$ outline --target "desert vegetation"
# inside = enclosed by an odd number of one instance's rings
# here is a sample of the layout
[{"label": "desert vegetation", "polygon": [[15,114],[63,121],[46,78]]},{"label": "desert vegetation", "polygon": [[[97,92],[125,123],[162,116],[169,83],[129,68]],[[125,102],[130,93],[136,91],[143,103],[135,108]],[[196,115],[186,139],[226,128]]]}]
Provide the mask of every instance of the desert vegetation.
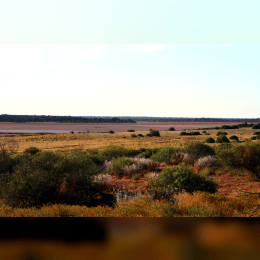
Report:
[{"label": "desert vegetation", "polygon": [[[132,138],[133,131],[112,134],[106,133],[83,133],[5,137],[0,137],[0,196],[2,200],[0,211],[0,216],[62,216],[119,217],[124,216],[133,217],[140,216],[144,217],[167,216],[218,216],[231,217],[259,216],[258,208],[259,203],[260,153],[260,145],[259,140],[251,140],[252,136],[260,136],[251,128],[231,128],[225,129],[227,134],[218,134],[218,129],[206,130],[216,142],[209,141],[207,136],[186,131],[187,135],[180,135],[181,131],[160,131],[151,129],[147,132],[135,132],[136,137],[143,138]],[[240,188],[224,194],[227,185]],[[231,137],[225,142],[227,135]],[[231,138],[233,135],[240,138]]]}]

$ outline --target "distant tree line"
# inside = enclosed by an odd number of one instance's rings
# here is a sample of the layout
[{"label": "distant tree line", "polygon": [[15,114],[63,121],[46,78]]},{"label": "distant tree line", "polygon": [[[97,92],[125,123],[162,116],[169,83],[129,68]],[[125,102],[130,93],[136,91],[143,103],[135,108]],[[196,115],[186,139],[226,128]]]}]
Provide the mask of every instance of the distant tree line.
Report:
[{"label": "distant tree line", "polygon": [[70,123],[136,123],[136,121],[129,119],[124,120],[117,117],[109,118],[111,119],[105,118],[87,118],[81,117],[61,116],[50,116],[38,115],[40,116],[32,115],[11,115],[4,114],[0,115],[0,122],[15,122],[19,123],[34,122],[49,122]]}]

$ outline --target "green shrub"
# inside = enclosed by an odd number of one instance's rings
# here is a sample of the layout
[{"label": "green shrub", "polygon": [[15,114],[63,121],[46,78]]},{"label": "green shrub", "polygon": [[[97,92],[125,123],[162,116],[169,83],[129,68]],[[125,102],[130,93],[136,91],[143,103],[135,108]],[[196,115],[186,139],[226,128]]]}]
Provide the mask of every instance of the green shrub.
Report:
[{"label": "green shrub", "polygon": [[135,132],[135,130],[134,129],[131,129],[127,130],[127,132]]},{"label": "green shrub", "polygon": [[71,134],[74,134],[74,131],[70,131]]},{"label": "green shrub", "polygon": [[2,174],[7,172],[11,172],[12,170],[12,160],[9,153],[6,153],[8,152],[4,150],[0,152],[0,174]]},{"label": "green shrub", "polygon": [[25,149],[23,153],[26,154],[34,155],[41,151],[41,150],[35,147],[30,147],[26,149]]},{"label": "green shrub", "polygon": [[212,193],[216,193],[217,191],[217,183],[213,182],[214,181],[209,180],[205,177],[194,173],[193,169],[182,165],[179,166],[170,168],[163,170],[155,180],[150,180],[150,183],[154,186],[158,188],[162,188],[164,187],[168,190],[174,190],[176,187],[180,192],[183,188],[186,192],[190,193],[192,193],[195,191],[202,191]]},{"label": "green shrub", "polygon": [[237,129],[240,127],[238,125],[234,125],[230,126],[228,125],[224,125],[220,128],[223,129]]},{"label": "green shrub", "polygon": [[167,130],[170,131],[175,131],[175,128],[173,127],[171,127]]},{"label": "green shrub", "polygon": [[256,140],[257,139],[256,136],[252,136],[251,138],[252,140]]},{"label": "green shrub", "polygon": [[191,144],[187,147],[183,151],[191,155],[195,155],[197,159],[201,157],[204,157],[210,155],[215,155],[215,152],[213,148],[208,145],[202,143],[196,142]]},{"label": "green shrub", "polygon": [[139,155],[139,157],[149,158],[154,154],[159,151],[159,148],[156,148],[152,149],[145,149],[145,151],[141,152]]},{"label": "green shrub", "polygon": [[205,135],[212,135],[209,133],[205,133]]},{"label": "green shrub", "polygon": [[231,141],[232,140],[234,140],[238,141],[240,139],[235,135],[234,135],[230,136]]},{"label": "green shrub", "polygon": [[132,134],[131,137],[135,137],[133,138],[137,137],[136,134]]},{"label": "green shrub", "polygon": [[248,143],[244,145],[238,145],[222,144],[215,148],[217,158],[223,166],[227,167],[236,168],[243,168],[248,170],[254,173],[259,174],[260,168],[260,144],[258,143]]},{"label": "green shrub", "polygon": [[252,127],[252,129],[260,129],[260,124],[254,124]]},{"label": "green shrub", "polygon": [[218,136],[223,135],[229,135],[227,134],[229,133],[220,131],[219,132],[218,131],[216,135]]},{"label": "green shrub", "polygon": [[211,137],[208,138],[204,141],[207,143],[215,143],[215,140]]},{"label": "green shrub", "polygon": [[1,179],[2,189],[6,205],[14,207],[39,207],[48,203],[54,204],[59,203],[75,205],[87,205],[93,201],[94,197],[93,188],[96,188],[95,184],[92,184],[92,178],[100,172],[99,167],[94,164],[92,160],[86,158],[83,154],[79,154],[65,157],[61,157],[51,152],[44,152],[39,154],[38,154],[29,161],[25,168],[24,164],[19,168],[17,168],[14,174],[7,176],[8,178]]},{"label": "green shrub", "polygon": [[160,137],[160,134],[158,130],[150,130],[151,137],[152,136]]},{"label": "green shrub", "polygon": [[113,134],[114,134],[114,131],[110,130],[109,129],[108,133]]},{"label": "green shrub", "polygon": [[125,150],[125,148],[113,145],[111,145],[109,146],[104,149],[100,151],[99,152],[100,155],[106,160],[111,160],[113,158],[121,157],[126,156],[127,150],[126,148]]},{"label": "green shrub", "polygon": [[200,132],[190,132],[189,135],[201,135]]},{"label": "green shrub", "polygon": [[149,133],[145,135],[148,137],[152,137],[153,136]]},{"label": "green shrub", "polygon": [[216,127],[213,129],[219,130],[220,128],[221,127]]},{"label": "green shrub", "polygon": [[145,137],[141,134],[136,135],[139,137]]},{"label": "green shrub", "polygon": [[217,138],[216,142],[219,143],[229,143],[230,142],[228,138],[227,139],[226,135],[219,135]]},{"label": "green shrub", "polygon": [[203,134],[207,133],[204,129],[202,132],[203,133],[205,133]]},{"label": "green shrub", "polygon": [[172,157],[173,157],[177,150],[176,148],[170,147],[163,147],[159,149],[156,153],[151,156],[151,159],[156,162],[164,162],[168,163],[170,162]]},{"label": "green shrub", "polygon": [[140,178],[140,174],[135,174],[131,177],[135,180],[139,180]]},{"label": "green shrub", "polygon": [[114,158],[112,159],[110,168],[108,169],[108,173],[109,172],[114,175],[120,177],[124,174],[124,170],[122,168],[126,166],[129,166],[137,163],[133,160],[123,157],[117,157],[119,158]]},{"label": "green shrub", "polygon": [[254,132],[253,135],[260,135],[260,132]]},{"label": "green shrub", "polygon": [[180,134],[181,136],[186,135],[190,135],[186,132],[182,131]]}]

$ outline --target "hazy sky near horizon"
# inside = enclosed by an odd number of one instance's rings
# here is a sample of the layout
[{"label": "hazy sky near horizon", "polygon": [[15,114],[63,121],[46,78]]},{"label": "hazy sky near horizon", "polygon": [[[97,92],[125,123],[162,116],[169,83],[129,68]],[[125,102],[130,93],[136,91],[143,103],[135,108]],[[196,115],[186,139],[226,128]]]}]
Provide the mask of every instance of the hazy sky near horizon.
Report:
[{"label": "hazy sky near horizon", "polygon": [[259,118],[260,76],[259,70],[260,54],[260,0],[99,0],[0,0],[0,114],[94,116],[146,116],[169,117],[212,117],[235,118]]},{"label": "hazy sky near horizon", "polygon": [[0,82],[2,91],[0,109],[0,114],[94,116],[147,116],[170,117],[212,117],[235,118],[259,118],[260,76],[259,72],[260,50],[260,44],[130,44],[81,44],[77,45],[69,44],[0,44]]}]

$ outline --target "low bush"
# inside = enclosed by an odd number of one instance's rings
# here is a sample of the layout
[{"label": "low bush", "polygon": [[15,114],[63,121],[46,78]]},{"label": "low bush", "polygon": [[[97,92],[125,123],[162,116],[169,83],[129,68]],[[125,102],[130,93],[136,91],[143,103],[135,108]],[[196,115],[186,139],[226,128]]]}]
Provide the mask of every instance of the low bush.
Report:
[{"label": "low bush", "polygon": [[220,128],[221,127],[216,127],[213,129],[219,130]]},{"label": "low bush", "polygon": [[209,133],[205,133],[205,135],[212,135]]},{"label": "low bush", "polygon": [[158,130],[150,130],[151,137],[152,136],[160,137],[160,134]]},{"label": "low bush", "polygon": [[25,154],[35,155],[36,154],[41,151],[41,150],[35,147],[30,147],[26,149],[22,152]]},{"label": "low bush", "polygon": [[159,148],[155,148],[151,149],[147,149],[139,154],[139,157],[149,158],[154,154],[159,151]]},{"label": "low bush", "polygon": [[156,162],[161,162],[170,163],[171,159],[174,155],[176,153],[177,149],[172,147],[162,147],[161,149],[151,156],[151,159]]},{"label": "low bush", "polygon": [[6,175],[4,179],[1,179],[1,189],[6,205],[14,207],[41,207],[41,206],[49,203],[54,204],[61,203],[71,205],[92,205],[96,194],[98,193],[95,184],[92,184],[93,176],[97,175],[100,171],[99,167],[94,164],[92,160],[86,158],[84,154],[80,154],[63,157],[56,155],[51,152],[43,152],[38,154],[30,160],[28,161],[27,165],[22,165],[11,175]]},{"label": "low bush", "polygon": [[252,129],[260,129],[260,124],[254,124],[252,127]]},{"label": "low bush", "polygon": [[180,149],[181,150],[177,150],[172,157],[171,156],[170,164],[177,165],[184,162],[185,153]]},{"label": "low bush", "polygon": [[226,167],[237,168],[243,168],[248,170],[258,175],[259,175],[260,169],[260,144],[251,142],[244,145],[238,145],[222,144],[220,145],[215,148],[216,154],[217,159],[221,162],[222,165]]},{"label": "low bush", "polygon": [[149,133],[145,135],[148,137],[152,137],[153,136]]},{"label": "low bush", "polygon": [[186,132],[182,131],[180,134],[181,136],[186,135],[190,135]]},{"label": "low bush", "polygon": [[251,138],[252,140],[256,140],[257,139],[256,136],[252,136]]},{"label": "low bush", "polygon": [[199,166],[201,168],[216,166],[218,165],[218,164],[217,160],[215,156],[207,155],[209,156],[202,157],[197,160],[195,164],[195,166]]},{"label": "low bush", "polygon": [[208,138],[204,141],[207,143],[215,143],[215,140],[211,137]]},{"label": "low bush", "polygon": [[133,137],[133,138],[137,137],[136,134],[132,134],[131,137]]},{"label": "low bush", "polygon": [[235,135],[231,135],[233,136],[230,136],[231,141],[232,140],[239,141],[239,138]]},{"label": "low bush", "polygon": [[204,129],[202,132],[203,134],[207,133]]},{"label": "low bush", "polygon": [[190,132],[189,135],[201,135],[200,132]]},{"label": "low bush", "polygon": [[108,168],[108,172],[118,177],[122,177],[122,174],[123,176],[125,172],[123,168],[126,166],[131,166],[129,165],[138,164],[133,160],[128,158],[122,157],[117,157],[119,158],[114,158],[112,159],[110,167]]},{"label": "low bush", "polygon": [[151,179],[149,182],[154,186],[158,188],[162,188],[164,187],[168,190],[172,190],[172,191],[176,189],[177,187],[178,191],[184,190],[189,193],[193,193],[195,191],[202,191],[212,193],[216,193],[217,191],[217,183],[213,182],[214,181],[209,180],[205,177],[194,173],[193,169],[182,165],[181,164],[180,166],[169,168],[162,171],[156,179]]},{"label": "low bush", "polygon": [[145,137],[141,134],[136,135],[139,137]]},{"label": "low bush", "polygon": [[260,135],[260,132],[254,132],[253,135]]},{"label": "low bush", "polygon": [[135,130],[134,129],[131,129],[127,130],[127,132],[135,132]]},{"label": "low bush", "polygon": [[105,159],[103,160],[112,160],[112,158],[114,158],[126,156],[126,155],[128,151],[123,147],[118,146],[114,145],[111,145],[107,147],[100,151],[99,150],[99,154]]},{"label": "low bush", "polygon": [[208,145],[198,142],[190,144],[188,147],[187,146],[184,150],[184,152],[189,154],[191,155],[195,155],[197,159],[201,157],[204,157],[208,155],[215,155],[215,152],[213,148]]},{"label": "low bush", "polygon": [[237,129],[240,127],[237,125],[230,125],[232,126],[228,125],[224,125],[220,128],[223,129]]},{"label": "low bush", "polygon": [[218,136],[223,135],[228,135],[228,133],[226,132],[218,131],[216,135]]},{"label": "low bush", "polygon": [[227,139],[226,135],[219,135],[216,141],[216,143],[229,143],[230,142],[228,138]]},{"label": "low bush", "polygon": [[175,128],[173,127],[171,127],[167,130],[170,131],[175,131]]},{"label": "low bush", "polygon": [[108,133],[113,134],[114,134],[114,131],[110,130],[109,129]]}]

